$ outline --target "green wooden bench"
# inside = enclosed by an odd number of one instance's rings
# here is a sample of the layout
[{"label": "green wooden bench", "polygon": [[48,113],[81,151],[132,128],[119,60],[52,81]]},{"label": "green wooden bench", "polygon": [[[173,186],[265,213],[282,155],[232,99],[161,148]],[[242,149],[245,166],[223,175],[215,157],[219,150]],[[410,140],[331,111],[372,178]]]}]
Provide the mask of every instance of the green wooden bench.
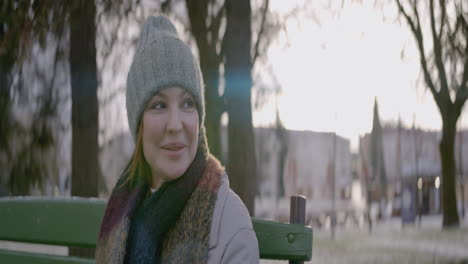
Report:
[{"label": "green wooden bench", "polygon": [[[75,246],[89,248],[95,247],[106,201],[102,199],[84,198],[53,198],[31,197],[13,197],[9,198],[0,198],[0,240],[62,246]],[[312,228],[303,225],[303,221],[305,209],[305,198],[294,196],[292,200],[291,219],[302,224],[289,224],[263,220],[252,218],[253,225],[259,242],[260,255],[261,259],[269,259],[288,260],[292,263],[301,263],[312,259]],[[39,264],[86,263],[94,263],[94,259],[78,257],[33,253],[0,249],[0,263],[35,263]]]}]

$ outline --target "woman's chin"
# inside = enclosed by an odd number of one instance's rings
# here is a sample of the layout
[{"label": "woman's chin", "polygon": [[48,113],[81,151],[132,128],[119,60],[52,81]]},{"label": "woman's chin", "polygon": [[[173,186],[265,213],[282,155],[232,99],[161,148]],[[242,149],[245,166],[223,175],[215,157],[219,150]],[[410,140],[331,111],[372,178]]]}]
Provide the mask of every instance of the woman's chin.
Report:
[{"label": "woman's chin", "polygon": [[175,180],[181,177],[187,170],[190,165],[189,159],[183,159],[176,161],[174,161],[166,158],[164,159],[155,160],[152,167],[157,169],[153,171],[153,175],[158,178],[163,182],[167,182]]},{"label": "woman's chin", "polygon": [[171,168],[170,170],[166,170],[163,174],[164,174],[163,179],[163,181],[171,181],[175,180],[179,178],[184,174],[187,169],[188,168]]}]

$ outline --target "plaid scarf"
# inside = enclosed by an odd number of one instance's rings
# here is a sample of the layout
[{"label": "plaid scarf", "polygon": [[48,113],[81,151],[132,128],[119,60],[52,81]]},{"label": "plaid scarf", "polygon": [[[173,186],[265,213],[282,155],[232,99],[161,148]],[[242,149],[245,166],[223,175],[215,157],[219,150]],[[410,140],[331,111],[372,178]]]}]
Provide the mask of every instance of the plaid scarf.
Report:
[{"label": "plaid scarf", "polygon": [[119,180],[109,199],[102,222],[96,249],[96,263],[120,263],[206,263],[208,255],[209,236],[211,225],[211,220],[222,175],[224,170],[218,161],[212,156],[206,157],[204,149],[200,147],[194,160],[185,174],[177,180],[164,184],[154,193],[148,196],[149,188],[147,184],[140,180],[132,187],[118,185],[125,179]]}]

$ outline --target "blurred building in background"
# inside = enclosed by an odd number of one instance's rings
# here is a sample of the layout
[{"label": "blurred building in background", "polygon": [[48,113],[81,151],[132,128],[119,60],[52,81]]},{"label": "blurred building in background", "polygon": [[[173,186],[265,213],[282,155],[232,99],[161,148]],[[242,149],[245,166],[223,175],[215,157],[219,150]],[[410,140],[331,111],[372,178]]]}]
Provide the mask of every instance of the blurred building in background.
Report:
[{"label": "blurred building in background", "polygon": [[[333,133],[289,130],[275,128],[258,127],[254,129],[257,155],[256,196],[256,216],[287,221],[289,214],[289,197],[298,193],[307,197],[307,208],[309,225],[318,220],[323,225],[326,218],[331,215],[333,207],[337,214],[339,221],[351,216],[353,221],[361,222],[366,205],[366,180],[371,179],[369,187],[371,201],[375,205],[383,195],[370,176],[369,150],[370,134],[363,135],[360,139],[359,153],[351,153],[349,140]],[[389,201],[387,205],[388,214],[398,215],[400,211],[402,186],[408,186],[415,191],[411,194],[416,195],[418,179],[421,179],[421,209],[423,214],[440,212],[439,188],[442,183],[440,176],[440,157],[438,147],[440,132],[417,130],[386,125],[382,130],[383,148],[388,187],[386,195]],[[133,141],[130,133],[124,132],[114,137],[102,147],[100,154],[101,166],[106,192],[110,191],[115,184],[120,173],[128,161],[133,150]],[[461,166],[464,171],[468,171],[468,131],[464,131],[461,137],[457,135],[456,148],[457,166]],[[222,139],[223,145],[223,163],[225,164],[227,153],[227,137],[223,129]],[[457,189],[459,208],[462,207],[460,178],[457,174]],[[333,206],[332,189],[335,185],[335,205]],[[464,175],[464,184],[468,183],[468,175]],[[465,201],[468,197],[468,193],[465,187]],[[286,148],[281,146],[286,143]]]},{"label": "blurred building in background", "polygon": [[[440,193],[442,181],[441,174],[441,165],[439,149],[440,131],[427,131],[419,129],[402,128],[394,125],[383,126],[382,135],[385,167],[388,183],[387,192],[383,193],[379,188],[377,178],[371,174],[370,154],[370,134],[366,134],[360,138],[359,155],[357,170],[359,177],[364,185],[368,184],[368,191],[371,204],[377,203],[382,197],[386,197],[390,203],[387,206],[387,214],[399,215],[403,206],[409,202],[408,197],[416,203],[414,210],[420,210],[422,214],[440,213],[441,209]],[[468,178],[465,171],[468,165],[468,130],[457,134],[455,145],[456,169],[456,188],[460,211],[463,203],[467,199],[468,194],[464,187],[468,182]],[[403,190],[409,190],[406,195]]]},{"label": "blurred building in background", "polygon": [[333,187],[335,187],[334,195],[336,199],[350,199],[350,193],[346,190],[351,184],[352,180],[351,173],[351,160],[350,143],[348,139],[343,138],[332,133],[305,131],[294,131],[288,130],[288,154],[285,161],[284,179],[285,183],[285,193],[287,197],[296,194],[301,194],[312,200],[332,200]]},{"label": "blurred building in background", "polygon": [[[316,223],[321,226],[333,211],[341,215],[340,220],[344,220],[351,215],[356,222],[358,216],[365,206],[362,188],[359,178],[353,177],[352,168],[352,155],[350,149],[350,141],[333,133],[305,131],[284,130],[284,139],[276,128],[261,128],[255,128],[258,173],[257,184],[256,213],[258,217],[287,221],[289,204],[289,196],[294,195],[304,195],[307,199],[307,221],[311,224]],[[282,139],[286,143],[286,151],[282,150]]]}]

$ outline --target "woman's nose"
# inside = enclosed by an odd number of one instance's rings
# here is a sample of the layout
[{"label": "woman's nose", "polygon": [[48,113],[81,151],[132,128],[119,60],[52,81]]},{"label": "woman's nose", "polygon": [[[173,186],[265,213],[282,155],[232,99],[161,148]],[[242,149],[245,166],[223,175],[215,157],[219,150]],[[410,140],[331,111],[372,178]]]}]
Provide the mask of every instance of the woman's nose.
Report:
[{"label": "woman's nose", "polygon": [[172,133],[181,131],[183,126],[182,124],[181,115],[180,111],[177,109],[174,109],[170,110],[169,118],[168,122],[167,127],[168,132],[172,132]]}]

